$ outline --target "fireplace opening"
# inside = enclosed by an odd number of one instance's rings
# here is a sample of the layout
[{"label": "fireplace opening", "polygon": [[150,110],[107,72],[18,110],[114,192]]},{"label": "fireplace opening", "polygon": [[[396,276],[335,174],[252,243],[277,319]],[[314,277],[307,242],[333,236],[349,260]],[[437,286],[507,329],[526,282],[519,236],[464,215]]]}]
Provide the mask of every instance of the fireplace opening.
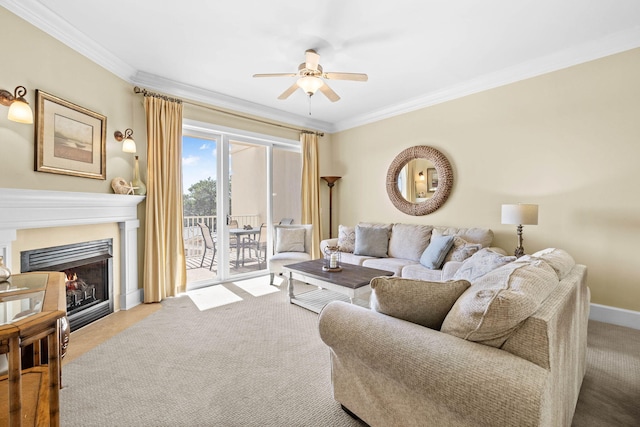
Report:
[{"label": "fireplace opening", "polygon": [[21,272],[46,271],[59,271],[66,274],[66,292],[67,314],[71,331],[78,329],[113,312],[112,283],[112,239],[104,239],[67,245],[43,248],[21,252]]}]

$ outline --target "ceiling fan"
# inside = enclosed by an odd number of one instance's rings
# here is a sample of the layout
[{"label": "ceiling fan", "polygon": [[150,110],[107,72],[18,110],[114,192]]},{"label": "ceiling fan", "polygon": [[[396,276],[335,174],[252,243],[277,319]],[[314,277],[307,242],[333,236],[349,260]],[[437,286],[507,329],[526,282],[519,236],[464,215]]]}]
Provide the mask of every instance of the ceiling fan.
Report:
[{"label": "ceiling fan", "polygon": [[260,74],[254,74],[253,77],[298,77],[297,81],[281,94],[278,98],[282,100],[286,99],[300,87],[310,98],[318,90],[326,96],[330,101],[335,102],[340,99],[336,92],[331,89],[323,79],[334,80],[346,80],[367,82],[368,78],[367,74],[357,73],[331,72],[324,72],[322,67],[319,63],[320,56],[314,49],[308,49],[305,53],[305,62],[298,65],[298,73],[282,73]]}]

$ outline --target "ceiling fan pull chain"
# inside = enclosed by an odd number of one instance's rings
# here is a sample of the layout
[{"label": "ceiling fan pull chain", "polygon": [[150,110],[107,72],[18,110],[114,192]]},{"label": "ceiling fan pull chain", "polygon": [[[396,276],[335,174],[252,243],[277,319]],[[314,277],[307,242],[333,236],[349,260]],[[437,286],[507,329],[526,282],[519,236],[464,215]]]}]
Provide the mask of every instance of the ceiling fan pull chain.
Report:
[{"label": "ceiling fan pull chain", "polygon": [[309,114],[311,117],[311,95],[308,95],[308,108]]}]

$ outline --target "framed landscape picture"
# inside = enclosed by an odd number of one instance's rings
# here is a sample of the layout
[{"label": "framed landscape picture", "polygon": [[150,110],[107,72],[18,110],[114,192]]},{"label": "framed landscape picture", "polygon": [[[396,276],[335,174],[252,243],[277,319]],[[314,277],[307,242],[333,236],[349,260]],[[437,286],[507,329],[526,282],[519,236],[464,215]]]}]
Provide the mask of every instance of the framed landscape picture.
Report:
[{"label": "framed landscape picture", "polygon": [[37,89],[36,96],[36,112],[35,167],[36,171],[106,180],[106,117]]}]

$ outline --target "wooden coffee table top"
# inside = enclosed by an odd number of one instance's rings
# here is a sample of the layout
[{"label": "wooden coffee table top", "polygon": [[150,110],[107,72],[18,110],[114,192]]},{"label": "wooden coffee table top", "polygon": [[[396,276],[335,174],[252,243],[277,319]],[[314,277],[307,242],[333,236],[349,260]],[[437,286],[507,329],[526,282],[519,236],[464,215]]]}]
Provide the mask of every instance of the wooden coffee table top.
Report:
[{"label": "wooden coffee table top", "polygon": [[342,271],[334,272],[325,271],[321,268],[324,264],[323,258],[299,263],[285,265],[284,267],[289,270],[337,285],[353,289],[356,289],[369,284],[374,277],[385,276],[392,276],[393,272],[344,263],[345,264],[341,264]]}]

